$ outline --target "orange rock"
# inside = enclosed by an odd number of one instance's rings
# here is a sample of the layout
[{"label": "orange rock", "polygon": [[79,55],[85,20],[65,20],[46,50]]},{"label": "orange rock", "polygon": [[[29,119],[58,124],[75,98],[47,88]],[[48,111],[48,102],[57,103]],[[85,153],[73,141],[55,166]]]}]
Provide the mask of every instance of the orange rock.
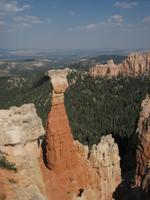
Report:
[{"label": "orange rock", "polygon": [[108,64],[99,64],[89,69],[89,74],[94,77],[99,76],[109,76],[107,77],[118,76],[119,74],[126,75],[133,75],[146,74],[150,73],[150,53],[132,53],[123,61],[119,64],[118,65],[114,64],[113,60],[110,60],[106,63]]},{"label": "orange rock", "polygon": [[[65,89],[68,88],[63,86],[68,84],[64,84],[66,80],[66,77],[61,76],[61,71],[63,75],[63,70],[60,70],[58,74],[57,70],[55,74],[55,72],[49,73],[52,81],[53,90],[52,99],[53,104],[52,105],[51,110],[48,116],[46,134],[47,132],[47,165],[49,169],[56,173],[57,176],[62,184],[62,186],[66,192],[73,192],[78,193],[80,188],[84,187],[90,184],[88,170],[87,166],[85,164],[79,156],[76,150],[74,145],[70,127],[63,100]],[[60,89],[57,88],[57,95],[55,89],[59,82]],[[62,81],[62,86],[60,85]]]}]

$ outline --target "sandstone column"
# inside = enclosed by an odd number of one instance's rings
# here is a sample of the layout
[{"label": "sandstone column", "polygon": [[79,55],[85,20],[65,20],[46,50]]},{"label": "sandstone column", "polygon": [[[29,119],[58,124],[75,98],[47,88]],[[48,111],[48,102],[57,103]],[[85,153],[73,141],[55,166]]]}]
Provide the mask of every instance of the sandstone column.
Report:
[{"label": "sandstone column", "polygon": [[47,73],[51,79],[52,87],[53,87],[52,98],[52,105],[51,110],[48,116],[47,127],[47,165],[49,169],[54,170],[63,171],[67,168],[71,167],[75,164],[74,161],[76,159],[73,159],[75,155],[74,154],[75,148],[74,150],[73,140],[69,123],[64,104],[64,93],[68,87],[68,83],[66,77],[68,73],[67,69],[63,70],[51,70]]}]

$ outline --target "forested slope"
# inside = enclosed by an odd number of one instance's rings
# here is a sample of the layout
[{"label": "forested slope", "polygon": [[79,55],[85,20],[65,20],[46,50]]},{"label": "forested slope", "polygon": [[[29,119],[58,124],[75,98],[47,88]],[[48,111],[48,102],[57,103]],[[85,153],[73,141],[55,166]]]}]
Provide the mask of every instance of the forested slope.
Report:
[{"label": "forested slope", "polygon": [[50,106],[51,90],[52,92],[51,85],[49,79],[45,74],[44,72],[41,73],[37,73],[34,75],[27,77],[23,78],[17,77],[9,78],[11,77],[0,78],[0,109],[6,109],[10,107],[11,106],[21,106],[22,104],[29,103],[34,103],[37,109],[39,115],[42,119],[45,126],[46,118],[50,108]]}]

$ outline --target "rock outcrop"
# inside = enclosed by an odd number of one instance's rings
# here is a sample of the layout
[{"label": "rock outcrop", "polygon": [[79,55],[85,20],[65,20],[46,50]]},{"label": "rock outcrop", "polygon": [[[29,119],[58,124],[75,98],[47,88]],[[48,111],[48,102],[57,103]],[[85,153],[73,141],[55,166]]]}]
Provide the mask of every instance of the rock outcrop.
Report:
[{"label": "rock outcrop", "polygon": [[89,169],[92,169],[93,175],[95,176],[94,181],[95,181],[95,185],[92,189],[88,187],[84,190],[82,195],[80,196],[82,197],[74,197],[75,200],[81,199],[86,200],[93,200],[97,199],[106,200],[112,199],[112,195],[115,190],[120,183],[121,181],[121,177],[120,160],[118,146],[114,141],[114,140],[111,135],[107,135],[102,137],[100,143],[97,145],[93,145],[91,149],[89,151],[87,147],[81,144],[77,141],[75,142],[76,146],[77,149],[83,159],[85,159],[88,164]]},{"label": "rock outcrop", "polygon": [[113,60],[108,60],[106,64],[98,64],[95,66],[90,68],[89,70],[89,74],[93,77],[101,76],[103,77],[108,76],[106,77],[118,76],[121,72],[121,66],[119,65],[114,64]]},{"label": "rock outcrop", "polygon": [[135,183],[137,187],[139,187],[143,188],[143,190],[150,194],[150,96],[147,95],[146,99],[143,100],[141,106],[141,110],[139,119],[138,124],[137,131],[138,137],[137,146],[136,157],[137,165],[136,170]]},{"label": "rock outcrop", "polygon": [[95,66],[90,68],[89,70],[89,74],[94,77],[100,76],[104,77],[105,76],[111,77],[120,75],[132,75],[149,74],[150,72],[150,53],[131,53],[128,57],[119,64],[114,64],[113,60],[110,60],[106,63],[108,64],[98,64]]},{"label": "rock outcrop", "polygon": [[48,116],[46,133],[47,131],[47,165],[49,169],[54,171],[58,177],[59,176],[65,191],[74,192],[78,193],[79,189],[86,186],[86,184],[90,182],[88,174],[88,170],[78,155],[73,144],[73,140],[69,123],[64,104],[64,93],[68,86],[68,83],[66,78],[67,74],[67,69],[63,70],[54,70],[47,72],[50,77],[53,88],[52,99],[52,106]]},{"label": "rock outcrop", "polygon": [[41,120],[38,116],[35,109],[34,104],[26,104],[20,107],[12,107],[7,110],[0,110],[0,152],[0,156],[5,156],[9,163],[14,163],[17,171],[18,172],[14,173],[9,170],[4,169],[0,169],[0,173],[2,178],[0,181],[4,188],[3,195],[5,195],[5,199],[8,200],[16,199],[17,200],[27,200],[31,199],[46,200],[46,197],[44,197],[44,185],[40,168],[39,164],[40,150],[38,146],[38,141],[39,137],[45,134]]},{"label": "rock outcrop", "polygon": [[106,200],[112,200],[112,194],[120,182],[121,180],[120,159],[117,145],[115,144],[113,139],[111,136],[103,137],[99,145],[94,145],[90,150],[78,142],[73,140],[69,123],[64,104],[64,93],[68,86],[68,83],[66,78],[67,74],[67,69],[63,70],[52,70],[47,73],[50,77],[53,88],[52,99],[52,106],[50,112],[48,116],[46,132],[47,138],[47,166],[50,170],[52,174],[53,171],[55,175],[58,178],[60,187],[64,189],[64,193],[68,194],[69,199],[74,199],[99,200],[97,199]]},{"label": "rock outcrop", "polygon": [[[93,145],[90,152],[89,160],[92,167],[96,172],[99,177],[98,184],[98,189],[101,190],[101,200],[110,199],[112,199],[112,195],[116,188],[120,183],[121,181],[121,177],[120,160],[118,147],[111,135],[107,135],[107,136],[101,138],[101,140],[99,144],[97,145]],[[108,190],[109,187],[109,192]]]}]

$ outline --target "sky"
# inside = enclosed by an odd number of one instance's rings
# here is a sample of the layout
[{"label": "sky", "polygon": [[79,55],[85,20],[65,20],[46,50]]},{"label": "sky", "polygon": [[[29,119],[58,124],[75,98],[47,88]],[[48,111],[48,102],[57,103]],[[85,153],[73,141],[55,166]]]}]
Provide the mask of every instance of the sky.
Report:
[{"label": "sky", "polygon": [[104,49],[102,50],[111,49],[134,49],[139,48],[150,49],[150,0],[0,0],[0,49],[6,48],[13,49]]}]

